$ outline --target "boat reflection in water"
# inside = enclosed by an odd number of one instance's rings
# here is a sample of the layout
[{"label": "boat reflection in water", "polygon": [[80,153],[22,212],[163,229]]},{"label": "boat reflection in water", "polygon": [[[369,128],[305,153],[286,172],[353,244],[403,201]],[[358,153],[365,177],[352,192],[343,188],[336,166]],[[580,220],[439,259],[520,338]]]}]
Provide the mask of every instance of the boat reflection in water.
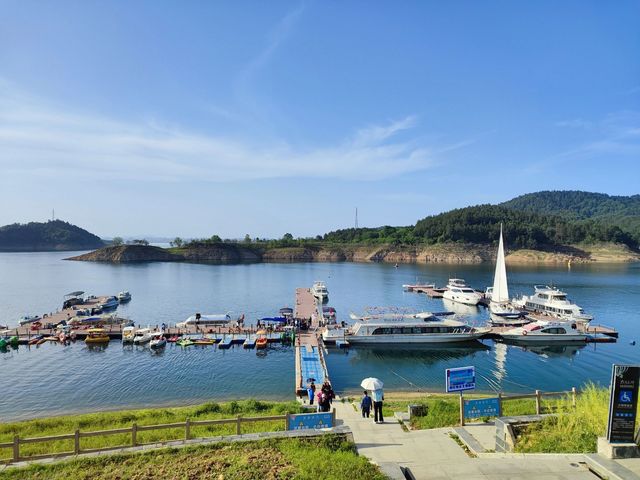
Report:
[{"label": "boat reflection in water", "polygon": [[545,345],[534,345],[522,343],[515,341],[503,341],[504,344],[515,347],[523,351],[535,353],[536,354],[547,358],[556,357],[571,357],[577,354],[581,350],[585,348],[587,344]]},{"label": "boat reflection in water", "polygon": [[[412,362],[416,362],[432,364],[438,362],[463,358],[478,352],[487,351],[491,349],[488,345],[476,340],[452,344],[421,344],[391,345],[360,345],[342,350],[351,357],[350,362],[374,362],[378,361],[387,362],[399,362],[403,363]],[[339,349],[331,348],[332,354]]]},{"label": "boat reflection in water", "polygon": [[459,315],[476,315],[479,311],[479,307],[476,305],[471,305],[455,302],[445,298],[442,298],[443,305],[447,311],[453,312]]}]

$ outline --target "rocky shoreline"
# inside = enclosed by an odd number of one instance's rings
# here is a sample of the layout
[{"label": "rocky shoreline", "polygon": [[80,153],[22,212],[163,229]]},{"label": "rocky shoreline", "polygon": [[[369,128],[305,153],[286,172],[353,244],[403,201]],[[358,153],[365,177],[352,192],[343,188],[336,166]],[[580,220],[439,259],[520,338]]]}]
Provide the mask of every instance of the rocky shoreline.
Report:
[{"label": "rocky shoreline", "polygon": [[[68,258],[68,260],[115,263],[183,261],[225,264],[271,262],[358,262],[476,264],[495,261],[495,247],[491,245],[459,244],[442,244],[418,247],[385,245],[367,246],[346,245],[342,246],[313,246],[274,248],[268,249],[231,243],[221,243],[214,245],[191,247],[170,250],[152,246],[134,245],[109,246],[79,256]],[[557,264],[578,263],[622,263],[640,261],[640,254],[623,245],[613,244],[600,244],[585,246],[568,246],[545,250],[517,250],[510,252],[505,259],[510,264]]]}]

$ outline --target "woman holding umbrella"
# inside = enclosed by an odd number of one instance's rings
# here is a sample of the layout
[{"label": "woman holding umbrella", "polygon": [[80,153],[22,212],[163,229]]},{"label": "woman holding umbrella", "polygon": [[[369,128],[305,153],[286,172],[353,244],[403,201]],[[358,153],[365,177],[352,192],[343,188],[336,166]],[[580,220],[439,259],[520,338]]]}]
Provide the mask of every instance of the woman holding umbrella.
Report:
[{"label": "woman holding umbrella", "polygon": [[373,401],[374,417],[374,423],[384,423],[382,409],[384,397],[383,388],[383,382],[379,379],[372,377],[364,379],[361,383],[361,387],[367,390],[371,390],[371,397]]}]

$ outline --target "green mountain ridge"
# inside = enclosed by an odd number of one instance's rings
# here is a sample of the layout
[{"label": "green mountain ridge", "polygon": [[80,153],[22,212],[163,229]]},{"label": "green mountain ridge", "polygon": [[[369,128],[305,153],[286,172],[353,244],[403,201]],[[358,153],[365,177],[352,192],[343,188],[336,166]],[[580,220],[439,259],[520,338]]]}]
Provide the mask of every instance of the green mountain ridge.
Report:
[{"label": "green mountain ridge", "polygon": [[79,227],[60,220],[52,220],[47,222],[32,222],[25,224],[16,223],[0,227],[0,251],[62,251],[92,249],[104,246],[104,242],[97,236]]},{"label": "green mountain ridge", "polygon": [[640,241],[640,195],[625,197],[614,197],[604,194],[568,191],[530,193],[498,205],[485,204],[456,209],[421,219],[414,226],[402,227],[387,226],[375,228],[341,229],[324,235],[323,240],[338,243],[382,244],[437,244],[451,242],[486,244],[496,242],[499,234],[500,224],[504,225],[505,242],[512,247],[536,249],[547,246],[557,246],[584,243],[610,242],[624,244],[636,250]]}]

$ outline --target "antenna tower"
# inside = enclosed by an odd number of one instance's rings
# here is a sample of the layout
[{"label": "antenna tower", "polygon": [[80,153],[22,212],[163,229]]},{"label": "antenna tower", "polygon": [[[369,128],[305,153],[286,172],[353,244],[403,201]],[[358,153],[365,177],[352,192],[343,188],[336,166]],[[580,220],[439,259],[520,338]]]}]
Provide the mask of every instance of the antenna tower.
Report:
[{"label": "antenna tower", "polygon": [[356,229],[360,228],[358,226],[358,209],[356,206],[355,211],[355,227]]}]

